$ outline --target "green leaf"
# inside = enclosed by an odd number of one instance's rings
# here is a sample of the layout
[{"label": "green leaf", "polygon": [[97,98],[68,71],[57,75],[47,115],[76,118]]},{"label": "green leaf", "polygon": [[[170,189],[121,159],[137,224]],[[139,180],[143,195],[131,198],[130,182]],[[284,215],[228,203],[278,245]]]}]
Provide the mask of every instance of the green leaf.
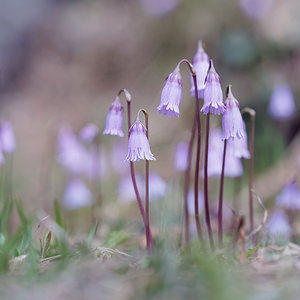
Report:
[{"label": "green leaf", "polygon": [[246,255],[247,258],[249,258],[252,253],[256,251],[260,246],[261,248],[261,245],[258,245],[253,248],[254,249],[249,250],[249,251]]},{"label": "green leaf", "polygon": [[98,226],[98,222],[96,221],[94,225],[89,234],[88,239],[88,247],[90,248],[92,244],[94,238],[97,231]]}]

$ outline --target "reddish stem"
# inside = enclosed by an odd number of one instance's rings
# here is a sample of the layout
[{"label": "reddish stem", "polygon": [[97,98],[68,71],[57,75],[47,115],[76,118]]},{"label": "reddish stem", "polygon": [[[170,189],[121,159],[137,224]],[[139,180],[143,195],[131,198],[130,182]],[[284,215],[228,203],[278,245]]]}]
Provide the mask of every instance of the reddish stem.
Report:
[{"label": "reddish stem", "polygon": [[209,207],[208,194],[208,156],[209,136],[209,130],[210,116],[210,112],[208,112],[206,119],[206,139],[205,150],[204,169],[204,201],[205,215],[205,219],[209,237],[211,249],[214,250],[214,244],[211,226],[210,217]]},{"label": "reddish stem", "polygon": [[219,243],[219,247],[222,247],[223,245],[223,202],[223,189],[224,179],[225,163],[226,153],[227,141],[225,138],[224,143],[223,158],[221,175],[220,182],[219,204],[218,209],[218,233]]}]

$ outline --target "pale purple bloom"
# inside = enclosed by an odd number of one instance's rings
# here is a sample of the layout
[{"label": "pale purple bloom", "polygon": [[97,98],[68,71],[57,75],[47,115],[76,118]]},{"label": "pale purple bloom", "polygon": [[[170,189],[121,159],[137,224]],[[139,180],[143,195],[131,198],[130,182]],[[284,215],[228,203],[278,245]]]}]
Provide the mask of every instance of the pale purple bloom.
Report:
[{"label": "pale purple bloom", "polygon": [[[215,177],[220,176],[222,170],[222,166],[224,143],[222,140],[222,132],[220,128],[217,128],[212,130],[209,136],[209,145],[208,168],[208,177]],[[224,172],[225,176],[230,177],[240,177],[243,173],[243,168],[242,164],[241,159],[235,156],[233,150],[229,144],[227,148],[225,163],[225,168]],[[201,174],[202,178],[204,173],[204,169],[202,169]]]},{"label": "pale purple bloom", "polygon": [[179,117],[179,105],[181,100],[182,92],[182,78],[180,72],[179,65],[177,65],[174,71],[169,75],[167,79],[164,87],[162,91],[161,96],[160,104],[157,109],[157,110],[159,114],[163,113],[163,114],[172,118],[173,117]]},{"label": "pale purple bloom", "polygon": [[280,84],[275,87],[272,93],[271,98],[269,103],[268,112],[272,118],[276,119],[277,120],[283,120],[281,121],[287,120],[293,117],[296,111],[296,108],[293,94],[291,89],[288,85],[284,84]]},{"label": "pale purple bloom", "polygon": [[[130,176],[126,174],[126,175],[122,177],[119,183],[118,188],[118,198],[120,202],[126,203],[130,203],[134,201],[136,201],[136,196],[132,182],[132,180]],[[143,179],[140,175],[136,173],[135,176],[136,181],[139,191],[143,193],[144,189],[143,187],[144,183]]]},{"label": "pale purple bloom", "polygon": [[112,147],[111,150],[110,156],[111,164],[112,167],[115,172],[121,175],[126,173],[129,170],[129,166],[128,162],[124,160],[124,154],[128,149],[126,143],[122,142],[122,140],[118,140],[118,142],[115,142]]},{"label": "pale purple bloom", "polygon": [[[223,221],[230,220],[232,219],[233,214],[232,210],[226,201],[225,202],[223,205],[222,216]],[[212,218],[217,219],[218,219],[218,212],[219,202],[217,201],[215,201],[211,203],[211,205],[210,210]]]},{"label": "pale purple bloom", "polygon": [[58,136],[58,159],[59,163],[65,167],[68,171],[74,174],[80,174],[85,172],[87,158],[87,154],[86,150],[83,145],[79,142],[77,138],[74,134],[69,126],[63,126],[60,130]]},{"label": "pale purple bloom", "polygon": [[104,135],[117,135],[123,138],[124,134],[122,129],[123,125],[123,107],[121,103],[120,98],[117,96],[111,105],[109,111],[107,115],[106,122],[105,130],[103,132]]},{"label": "pale purple bloom", "polygon": [[[209,66],[209,58],[205,51],[204,50],[202,45],[202,41],[198,41],[198,48],[196,53],[193,58],[193,65],[196,72],[197,85],[198,93],[199,98],[203,98],[203,96],[205,85],[205,80],[208,72]],[[192,86],[190,91],[192,96],[195,97],[195,90],[193,77],[191,75],[191,86]]]},{"label": "pale purple bloom", "polygon": [[238,139],[228,140],[227,145],[232,148],[233,153],[235,157],[241,158],[250,159],[251,155],[248,149],[247,133],[246,132],[245,124],[243,121],[243,125],[244,131],[243,130],[244,135],[243,137]]},{"label": "pale purple bloom", "polygon": [[[188,208],[189,214],[194,215],[195,215],[195,211],[194,188],[191,188],[188,192]],[[202,190],[198,189],[198,205],[199,212],[200,214],[203,210],[204,206],[204,195]]]},{"label": "pale purple bloom", "polygon": [[189,144],[185,141],[180,141],[177,146],[174,155],[174,162],[173,164],[175,169],[179,171],[184,171],[187,169],[188,165],[188,152]]},{"label": "pale purple bloom", "polygon": [[266,228],[271,235],[278,236],[290,236],[292,232],[292,230],[285,215],[283,211],[279,210],[275,210],[266,225]]},{"label": "pale purple bloom", "polygon": [[0,134],[0,140],[2,151],[6,153],[11,153],[15,151],[16,145],[15,136],[13,128],[10,122],[8,121],[3,121],[1,125]]},{"label": "pale purple bloom", "polygon": [[204,104],[201,110],[204,114],[208,114],[209,112],[215,114],[219,114],[217,115],[224,113],[225,109],[225,107],[223,103],[223,95],[220,80],[220,78],[215,69],[212,60],[210,60],[210,66],[209,70],[207,74],[204,91]]},{"label": "pale purple bloom", "polygon": [[243,138],[245,134],[244,131],[244,125],[243,121],[239,107],[239,104],[237,100],[233,95],[231,89],[231,85],[229,85],[227,91],[227,96],[225,102],[226,110],[223,115],[222,121],[223,135],[223,139],[229,140],[230,139],[239,139]]},{"label": "pale purple bloom", "polygon": [[231,147],[227,147],[225,163],[225,176],[235,178],[233,177],[237,177],[242,176],[243,172],[243,167],[241,159],[235,156],[233,151],[229,148]]},{"label": "pale purple bloom", "polygon": [[178,5],[180,1],[181,0],[162,0],[164,1],[158,0],[140,0],[140,2],[144,11],[150,15],[154,15],[161,16],[166,14],[170,12],[175,9]]},{"label": "pale purple bloom", "polygon": [[[158,174],[154,172],[150,172],[149,177],[149,202],[157,200],[165,196],[166,192],[167,186],[166,182]],[[118,197],[120,201],[125,203],[129,203],[136,200],[136,197],[132,182],[131,177],[127,175],[122,178],[119,184],[118,191]],[[144,178],[137,174],[136,175],[136,182],[142,198],[146,197],[145,196],[145,182]]]},{"label": "pale purple bloom", "polygon": [[299,210],[300,208],[300,190],[295,181],[293,181],[286,184],[281,192],[276,198],[276,204],[281,207],[285,208],[289,210]]},{"label": "pale purple bloom", "polygon": [[82,181],[78,179],[72,179],[68,184],[65,191],[62,199],[62,203],[64,207],[68,210],[72,210],[90,206],[93,204],[92,194],[83,181]]},{"label": "pale purple bloom", "polygon": [[88,124],[84,127],[81,130],[79,134],[82,141],[86,142],[90,142],[96,137],[99,132],[98,126],[94,124],[90,123],[91,124]]},{"label": "pale purple bloom", "polygon": [[151,152],[149,142],[147,138],[145,132],[145,128],[144,126],[140,121],[138,117],[134,123],[131,127],[129,131],[128,149],[128,153],[125,159],[133,162],[141,160],[156,160]]},{"label": "pale purple bloom", "polygon": [[155,172],[150,172],[149,177],[149,195],[150,201],[153,200],[159,199],[165,196],[167,188],[167,185],[164,179],[159,175]]},{"label": "pale purple bloom", "polygon": [[246,15],[251,18],[256,19],[262,18],[263,17],[269,12],[273,2],[273,0],[240,0],[240,4],[241,8],[245,15]]},{"label": "pale purple bloom", "polygon": [[90,145],[92,146],[87,150],[86,158],[85,169],[84,175],[85,174],[87,178],[94,180],[96,180],[103,177],[108,174],[107,173],[107,160],[103,149],[98,149],[98,146],[94,145]]}]

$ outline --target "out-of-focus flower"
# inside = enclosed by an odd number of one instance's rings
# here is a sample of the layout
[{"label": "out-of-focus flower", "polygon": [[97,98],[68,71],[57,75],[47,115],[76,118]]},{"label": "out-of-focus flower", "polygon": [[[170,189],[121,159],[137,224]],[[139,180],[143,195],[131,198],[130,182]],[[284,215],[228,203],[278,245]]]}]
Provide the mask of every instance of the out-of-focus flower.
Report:
[{"label": "out-of-focus flower", "polygon": [[232,147],[231,148],[233,152],[233,155],[239,158],[241,158],[250,159],[251,155],[248,149],[248,146],[247,135],[245,127],[245,123],[243,121],[243,125],[244,131],[243,130],[244,135],[242,138],[238,139],[228,140],[228,147]]},{"label": "out-of-focus flower", "polygon": [[122,129],[123,125],[123,107],[120,100],[119,96],[117,96],[111,105],[106,119],[106,125],[104,130],[103,133],[105,135],[109,134],[110,135],[117,135],[123,138],[124,134]]},{"label": "out-of-focus flower", "polygon": [[99,132],[98,126],[94,124],[90,123],[91,124],[88,124],[84,127],[81,130],[79,134],[82,141],[86,142],[90,142],[96,137]]},{"label": "out-of-focus flower", "polygon": [[258,19],[263,17],[269,12],[273,2],[273,0],[240,0],[240,6],[245,15],[249,17],[254,19]]},{"label": "out-of-focus flower", "polygon": [[172,118],[173,117],[179,117],[179,105],[181,100],[182,92],[182,77],[181,77],[179,65],[177,65],[175,69],[172,73],[170,73],[167,79],[164,87],[162,91],[161,96],[160,104],[157,109],[157,110],[159,114],[163,113],[163,114]]},{"label": "out-of-focus flower", "polygon": [[85,184],[81,180],[77,179],[72,179],[68,184],[65,191],[62,199],[62,203],[66,210],[72,210],[81,208],[91,206],[93,202],[92,195],[90,191]]},{"label": "out-of-focus flower", "polygon": [[291,182],[287,183],[281,192],[276,198],[276,203],[277,205],[286,209],[291,210],[300,209],[300,190],[297,186],[295,180]]},{"label": "out-of-focus flower", "polygon": [[291,88],[288,85],[284,84],[280,84],[275,87],[272,93],[271,98],[269,103],[268,112],[272,118],[282,121],[288,120],[292,117],[294,116],[296,109],[294,98]]},{"label": "out-of-focus flower", "polygon": [[[208,177],[215,177],[220,176],[222,169],[222,163],[224,142],[222,140],[222,132],[220,128],[216,128],[211,131],[209,138],[209,145],[208,168]],[[241,159],[235,156],[232,147],[228,144],[226,155],[225,164],[225,168],[224,172],[225,176],[230,177],[240,177],[243,173],[243,168],[242,164]],[[202,168],[201,175],[203,178],[204,171]]]},{"label": "out-of-focus flower", "polygon": [[173,164],[175,169],[179,171],[184,171],[187,169],[188,165],[188,148],[189,146],[187,142],[185,141],[180,141],[177,146],[174,155],[174,162]]},{"label": "out-of-focus flower", "polygon": [[[204,94],[203,96],[205,85],[205,79],[207,75],[209,67],[209,58],[205,51],[204,50],[202,45],[202,41],[198,41],[198,48],[196,53],[193,58],[193,65],[196,72],[197,85],[198,93],[199,98],[203,98]],[[193,78],[191,74],[191,86],[192,86],[190,91],[192,96],[195,97],[195,88]]]},{"label": "out-of-focus flower", "polygon": [[58,159],[59,163],[65,167],[69,172],[75,174],[79,174],[84,173],[86,168],[87,154],[86,150],[76,137],[69,126],[63,126],[60,130],[58,136]]},{"label": "out-of-focus flower", "polygon": [[[233,213],[232,211],[226,202],[225,202],[223,206],[222,215],[223,221],[230,220],[231,220]],[[218,219],[218,210],[219,202],[217,201],[213,201],[210,208],[211,214],[211,215],[214,219]]]},{"label": "out-of-focus flower", "polygon": [[133,162],[141,160],[156,160],[151,152],[149,142],[147,138],[145,133],[145,129],[144,125],[140,122],[138,115],[137,118],[133,125],[131,127],[129,131],[128,149],[128,153],[125,159]]},{"label": "out-of-focus flower", "polygon": [[232,139],[239,139],[243,138],[245,134],[244,131],[244,125],[243,121],[239,107],[239,104],[237,100],[233,95],[231,89],[231,85],[229,85],[227,91],[227,96],[225,102],[226,110],[223,115],[222,121],[223,135],[223,139],[227,139],[225,140]]},{"label": "out-of-focus flower", "polygon": [[224,172],[225,176],[235,178],[233,177],[237,177],[242,176],[243,172],[243,167],[241,159],[235,156],[233,151],[230,146],[228,147],[227,147],[225,163],[225,170]]},{"label": "out-of-focus flower", "polygon": [[121,175],[126,173],[129,169],[129,165],[127,161],[125,160],[124,159],[124,152],[125,154],[128,150],[127,146],[124,142],[124,141],[119,140],[119,141],[114,143],[111,150],[110,157],[112,167],[115,172]]},{"label": "out-of-focus flower", "polygon": [[85,171],[84,173],[88,179],[96,180],[103,177],[108,174],[107,173],[107,162],[104,151],[103,149],[98,149],[97,145],[92,145],[87,151],[85,167]]},{"label": "out-of-focus flower", "polygon": [[0,140],[2,151],[6,153],[11,153],[15,151],[16,145],[15,136],[13,128],[10,122],[8,121],[3,121],[1,125],[0,134]]},{"label": "out-of-focus flower", "polygon": [[[150,172],[149,177],[149,202],[157,200],[165,196],[166,192],[167,186],[166,182],[158,174],[154,172]],[[134,190],[132,182],[131,177],[127,175],[122,178],[119,184],[118,191],[118,197],[122,203],[123,202],[128,203],[136,200],[136,196]],[[145,196],[145,182],[144,178],[137,174],[136,175],[136,180],[139,192],[144,199]]]},{"label": "out-of-focus flower", "polygon": [[201,110],[204,114],[208,114],[209,112],[215,114],[221,114],[225,111],[225,107],[223,103],[223,95],[220,80],[220,78],[215,69],[212,60],[210,60],[210,65],[209,70],[207,74],[204,91],[204,104]]},{"label": "out-of-focus flower", "polygon": [[[188,206],[189,214],[194,215],[195,215],[195,208],[194,195],[194,190],[192,187],[188,192]],[[203,192],[199,189],[198,190],[198,202],[199,214],[203,211],[204,205],[204,196]]]},{"label": "out-of-focus flower", "polygon": [[151,15],[161,16],[166,14],[174,10],[178,5],[180,1],[181,0],[163,0],[165,1],[157,0],[140,0],[140,2],[144,11],[148,14]]},{"label": "out-of-focus flower", "polygon": [[275,210],[266,225],[266,228],[270,235],[279,236],[290,236],[292,232],[292,230],[285,215],[283,211],[279,210]]},{"label": "out-of-focus flower", "polygon": [[150,172],[149,177],[149,200],[152,201],[164,197],[166,193],[167,185],[163,178],[155,172]]}]

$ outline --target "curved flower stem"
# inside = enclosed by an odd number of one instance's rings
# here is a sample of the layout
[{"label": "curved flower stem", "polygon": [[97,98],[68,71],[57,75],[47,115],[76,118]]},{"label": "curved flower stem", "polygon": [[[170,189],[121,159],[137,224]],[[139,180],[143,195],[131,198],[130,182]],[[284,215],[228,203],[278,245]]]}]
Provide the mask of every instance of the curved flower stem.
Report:
[{"label": "curved flower stem", "polygon": [[204,201],[205,215],[205,219],[209,237],[211,249],[214,250],[214,244],[211,226],[209,209],[208,194],[208,156],[209,136],[209,130],[210,116],[210,112],[208,112],[206,119],[206,141],[205,148],[204,167]]},{"label": "curved flower stem", "polygon": [[[137,200],[144,224],[146,232],[147,249],[149,250],[150,248],[150,244],[153,244],[151,233],[150,231],[148,234],[147,227],[147,220],[144,209],[138,189],[136,181],[134,166],[134,163],[130,161],[130,169],[132,181]],[[131,127],[131,96],[129,92],[125,89],[123,89],[119,91],[118,96],[120,96],[122,92],[124,92],[127,104],[128,128],[128,139],[129,137],[129,131]]]},{"label": "curved flower stem", "polygon": [[[151,233],[150,226],[149,207],[149,161],[147,160],[145,160],[146,167],[145,180],[145,194],[146,192],[145,200],[146,220],[146,236],[148,236],[148,242],[152,249],[153,252],[154,250],[154,246]],[[145,109],[140,110],[143,112],[145,118],[146,132],[146,136],[149,141],[149,131],[148,114]]]},{"label": "curved flower stem", "polygon": [[191,134],[188,147],[188,164],[187,168],[185,172],[184,193],[184,203],[185,223],[185,243],[187,247],[189,244],[189,220],[188,199],[188,194],[190,182],[190,176],[192,157],[193,145],[195,136],[196,126],[196,116],[195,116],[192,127]]},{"label": "curved flower stem", "polygon": [[[178,64],[178,66],[183,62],[187,64],[189,68],[192,75],[195,89],[196,107],[195,113],[195,117],[197,128],[197,146],[195,171],[194,182],[194,196],[195,214],[195,218],[197,231],[200,242],[204,248],[203,237],[200,223],[199,214],[199,202],[198,198],[199,178],[200,158],[201,142],[201,132],[200,111],[199,102],[198,91],[196,75],[196,73],[192,64],[186,59],[182,59]],[[195,138],[191,136],[191,140],[192,138],[194,139]],[[192,132],[193,130],[194,128],[192,128]],[[184,204],[187,205],[187,203]],[[190,156],[189,159],[190,161]],[[194,127],[194,123],[193,126]]]},{"label": "curved flower stem", "polygon": [[252,194],[253,186],[253,172],[254,154],[255,128],[255,121],[256,111],[252,109],[247,107],[242,110],[242,113],[248,113],[250,116],[251,123],[250,134],[250,154],[251,156],[249,162],[249,208],[250,228],[250,232],[253,232],[254,228],[253,206],[253,198]]},{"label": "curved flower stem", "polygon": [[218,233],[219,243],[219,247],[222,247],[223,245],[223,213],[222,215],[223,209],[223,191],[224,177],[225,163],[226,153],[227,141],[225,138],[224,143],[223,158],[221,175],[220,182],[219,202],[218,209]]}]

